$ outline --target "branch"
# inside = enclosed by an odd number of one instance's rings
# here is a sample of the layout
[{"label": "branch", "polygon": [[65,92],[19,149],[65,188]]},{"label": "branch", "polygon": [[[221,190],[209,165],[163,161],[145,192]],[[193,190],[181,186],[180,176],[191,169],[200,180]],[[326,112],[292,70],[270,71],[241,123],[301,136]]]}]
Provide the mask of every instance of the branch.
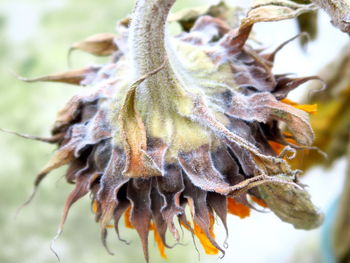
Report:
[{"label": "branch", "polygon": [[350,35],[350,5],[348,1],[349,0],[311,0],[312,2],[324,10],[330,15],[332,24],[338,28],[342,31]]}]

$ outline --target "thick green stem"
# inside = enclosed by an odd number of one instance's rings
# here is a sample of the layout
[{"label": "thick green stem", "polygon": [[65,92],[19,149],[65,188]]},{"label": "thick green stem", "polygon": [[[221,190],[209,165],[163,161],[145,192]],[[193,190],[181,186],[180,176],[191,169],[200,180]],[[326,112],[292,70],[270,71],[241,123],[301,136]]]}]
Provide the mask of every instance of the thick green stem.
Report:
[{"label": "thick green stem", "polygon": [[[169,58],[167,54],[166,39],[166,23],[169,12],[176,0],[137,0],[135,8],[132,17],[129,36],[129,41],[130,57],[132,65],[134,80],[138,80],[144,76],[150,75],[137,87],[135,97],[137,108],[143,116],[147,118],[148,112],[152,112],[157,111],[162,114],[170,111],[173,106],[170,98],[179,95],[179,83],[169,62]],[[151,72],[160,67],[163,67],[155,74],[149,75],[150,71]]]},{"label": "thick green stem", "polygon": [[[145,79],[136,89],[135,103],[137,109],[140,113],[146,125],[151,121],[149,112],[152,112],[164,119],[165,115],[177,109],[176,102],[173,98],[178,98],[184,94],[179,79],[179,75],[175,71],[170,61],[174,56],[174,51],[170,51],[170,47],[167,46],[166,22],[170,9],[176,0],[137,0],[133,14],[130,28],[129,39],[130,56],[134,81],[147,76]],[[148,74],[161,66],[161,69],[155,74]]]},{"label": "thick green stem", "polygon": [[135,8],[133,13],[129,38],[129,45],[134,72],[136,73],[136,77],[140,77],[161,66],[166,57],[166,53],[164,41],[165,35],[165,26],[169,11],[175,0],[137,0]]}]

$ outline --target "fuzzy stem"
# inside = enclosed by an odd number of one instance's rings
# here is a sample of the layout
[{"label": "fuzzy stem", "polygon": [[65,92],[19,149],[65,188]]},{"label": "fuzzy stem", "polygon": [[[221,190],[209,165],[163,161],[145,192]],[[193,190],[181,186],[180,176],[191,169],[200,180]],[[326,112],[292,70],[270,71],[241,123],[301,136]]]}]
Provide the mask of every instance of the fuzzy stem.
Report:
[{"label": "fuzzy stem", "polygon": [[[172,110],[174,106],[172,98],[181,96],[182,92],[178,77],[175,73],[169,61],[172,57],[167,55],[167,52],[172,53],[176,51],[169,51],[170,47],[166,46],[167,41],[166,26],[167,19],[170,9],[176,0],[136,0],[136,5],[133,13],[129,36],[129,48],[134,80],[137,80],[146,76],[148,77],[136,88],[136,94],[135,99],[136,107],[142,116],[147,118],[150,112],[158,111],[159,114],[164,114]],[[161,66],[161,69],[155,74],[148,74]]]},{"label": "fuzzy stem", "polygon": [[168,14],[172,5],[173,5],[176,0],[137,0],[133,14],[130,28],[129,43],[131,58],[133,65],[133,69],[137,78],[138,78],[161,66],[166,58],[166,53],[164,41],[165,35],[165,26]]},{"label": "fuzzy stem", "polygon": [[348,1],[349,0],[311,0],[313,3],[317,5],[323,9],[331,16],[332,22],[332,23],[342,31],[350,35],[350,5]]}]

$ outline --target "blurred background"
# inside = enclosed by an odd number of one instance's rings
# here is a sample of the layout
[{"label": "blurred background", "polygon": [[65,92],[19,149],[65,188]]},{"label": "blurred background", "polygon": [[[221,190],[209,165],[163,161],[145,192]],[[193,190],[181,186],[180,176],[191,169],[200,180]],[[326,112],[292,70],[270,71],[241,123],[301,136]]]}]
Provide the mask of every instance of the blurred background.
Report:
[{"label": "blurred background", "polygon": [[[128,15],[132,11],[133,1],[51,0],[1,0],[0,9],[0,127],[28,134],[48,136],[57,112],[64,104],[79,88],[70,85],[47,83],[24,83],[14,77],[14,72],[24,77],[33,77],[66,70],[68,66],[67,61],[67,51],[71,44],[99,32],[114,32],[116,21]],[[45,263],[58,262],[55,256],[49,249],[51,240],[55,236],[65,199],[72,188],[62,177],[64,170],[60,169],[52,173],[42,184],[34,201],[22,210],[15,219],[16,210],[26,199],[31,191],[35,175],[50,157],[55,148],[51,145],[24,139],[0,132],[0,263]],[[242,220],[229,214],[228,218],[230,234],[226,256],[219,262],[255,262],[259,263],[276,262],[323,262],[330,263],[328,247],[329,235],[325,227],[311,231],[296,230],[291,226],[282,222],[271,213],[261,213],[253,212],[249,218]],[[89,263],[98,262],[143,262],[143,255],[139,240],[135,231],[122,228],[122,233],[132,244],[128,246],[118,241],[112,232],[109,238],[110,249],[115,252],[114,256],[108,255],[100,241],[99,227],[94,221],[89,198],[85,197],[82,201],[76,203],[70,213],[63,234],[56,243],[56,250],[64,263],[79,262]],[[275,73],[294,73],[298,76],[314,75],[340,54],[342,47],[348,42],[348,36],[333,28],[327,15],[320,11],[317,20],[319,31],[316,40],[302,48],[298,41],[294,41],[279,53],[276,60]],[[309,190],[315,203],[325,212],[329,211],[340,193],[344,182],[346,167],[345,157],[337,156],[327,170],[317,166],[309,170],[302,181],[309,186]],[[255,27],[256,37],[266,47],[275,47],[282,42],[298,33],[297,21],[282,21],[284,22],[260,24]],[[190,236],[185,235],[184,246],[178,246],[167,252],[169,258],[166,262],[198,262],[198,257]],[[71,57],[72,67],[77,68],[89,64],[103,63],[105,59],[91,56],[77,51]],[[208,4],[214,4],[218,1],[205,0],[178,0],[174,10]],[[308,100],[308,85],[304,85],[290,95],[294,101]],[[151,262],[165,262],[159,255],[152,238],[150,244]],[[216,262],[219,257],[205,255],[199,245],[201,262]],[[216,230],[219,242],[224,240],[224,229],[217,223]],[[249,1],[232,1],[226,3],[248,7]],[[326,222],[331,219],[332,212],[328,212]]]}]

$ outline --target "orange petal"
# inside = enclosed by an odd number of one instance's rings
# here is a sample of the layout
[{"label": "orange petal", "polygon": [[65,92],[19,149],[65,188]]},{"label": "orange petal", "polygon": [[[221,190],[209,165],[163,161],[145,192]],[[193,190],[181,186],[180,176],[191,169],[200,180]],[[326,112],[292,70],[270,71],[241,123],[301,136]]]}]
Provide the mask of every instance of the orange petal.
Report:
[{"label": "orange petal", "polygon": [[[214,255],[218,253],[220,251],[215,247],[214,247],[202,229],[194,222],[194,233],[198,238],[204,249],[206,254]],[[212,235],[214,234],[211,226],[210,234]],[[213,237],[214,239],[214,236]]]},{"label": "orange petal", "polygon": [[154,232],[154,239],[158,247],[159,252],[162,258],[167,259],[167,256],[165,252],[165,246],[158,231],[157,230],[155,224],[154,225],[151,221],[149,228],[149,230],[153,230]]},{"label": "orange petal", "polygon": [[262,207],[267,208],[268,206],[263,200],[258,198],[255,196],[252,195],[250,196],[252,200],[253,201]]},{"label": "orange petal", "polygon": [[235,199],[231,198],[227,198],[227,208],[228,212],[237,216],[238,216],[243,219],[244,218],[249,216],[250,214],[250,208],[246,206],[243,204],[236,202]]},{"label": "orange petal", "polygon": [[129,228],[133,229],[134,227],[131,222],[130,220],[131,206],[129,206],[125,212],[124,217],[124,222],[126,227]]},{"label": "orange petal", "polygon": [[281,100],[284,103],[290,105],[296,108],[304,111],[310,114],[316,114],[317,112],[317,104],[308,104],[302,105],[290,100],[286,98]]},{"label": "orange petal", "polygon": [[155,241],[157,244],[159,252],[162,258],[167,259],[167,256],[165,252],[165,246],[158,231],[157,231],[155,227],[154,230],[154,237]]},{"label": "orange petal", "polygon": [[188,220],[186,225],[184,222],[180,221],[179,221],[181,225],[185,227],[185,229],[188,229],[186,230],[192,231],[190,227],[190,223]]},{"label": "orange petal", "polygon": [[92,204],[92,209],[93,213],[96,213],[98,210],[98,203],[95,199]]},{"label": "orange petal", "polygon": [[279,155],[285,146],[279,143],[272,141],[268,141],[269,144],[276,154]]},{"label": "orange petal", "polygon": [[210,213],[209,212],[210,220],[210,226],[209,231],[211,236],[215,239],[214,226],[214,221],[215,223],[214,218],[214,216]]}]

